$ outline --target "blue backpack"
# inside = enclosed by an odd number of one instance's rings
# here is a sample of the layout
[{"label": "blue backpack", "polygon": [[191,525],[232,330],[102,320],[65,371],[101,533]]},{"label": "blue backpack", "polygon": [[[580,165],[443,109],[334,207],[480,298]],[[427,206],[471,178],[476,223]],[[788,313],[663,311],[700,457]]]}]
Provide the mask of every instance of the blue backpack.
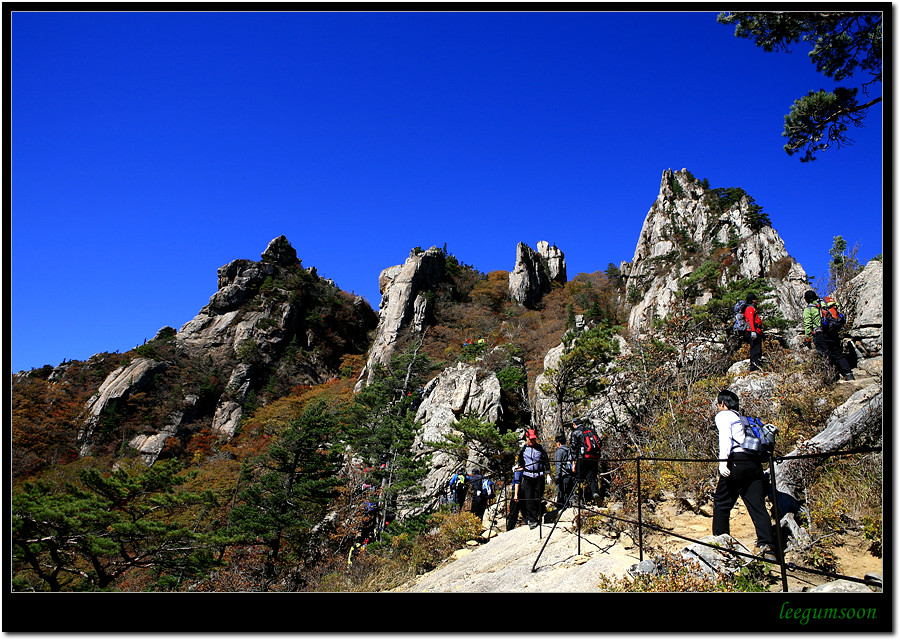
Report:
[{"label": "blue backpack", "polygon": [[744,438],[742,442],[738,443],[746,452],[761,455],[768,456],[774,452],[775,440],[778,429],[775,425],[769,424],[764,424],[759,418],[744,416],[739,416],[741,424],[744,430]]}]

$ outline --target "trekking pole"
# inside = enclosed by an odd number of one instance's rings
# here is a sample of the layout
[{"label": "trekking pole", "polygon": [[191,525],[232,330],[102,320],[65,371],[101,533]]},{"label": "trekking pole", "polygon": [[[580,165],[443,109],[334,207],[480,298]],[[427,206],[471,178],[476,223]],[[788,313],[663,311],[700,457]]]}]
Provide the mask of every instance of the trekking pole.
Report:
[{"label": "trekking pole", "polygon": [[782,582],[783,592],[788,592],[787,572],[785,560],[780,518],[780,510],[778,506],[778,495],[775,477],[774,456],[774,452],[769,452],[769,467],[772,490],[772,498],[776,524],[776,539],[778,547],[778,553],[779,561],[782,577]]},{"label": "trekking pole", "polygon": [[[560,517],[557,517],[547,539],[544,543],[534,563],[531,571],[535,573],[537,565],[540,558],[559,522]],[[575,492],[575,488],[573,485],[573,488],[570,492],[563,507],[559,512],[561,514],[568,506]],[[579,555],[580,553],[580,539],[579,541]]]}]

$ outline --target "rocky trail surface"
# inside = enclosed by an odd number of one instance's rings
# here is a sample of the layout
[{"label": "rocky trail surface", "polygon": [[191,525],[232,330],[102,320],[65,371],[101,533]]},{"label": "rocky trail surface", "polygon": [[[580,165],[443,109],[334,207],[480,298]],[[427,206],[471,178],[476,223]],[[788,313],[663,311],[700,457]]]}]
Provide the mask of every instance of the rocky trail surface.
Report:
[{"label": "rocky trail surface", "polygon": [[[641,561],[641,553],[636,541],[626,534],[604,533],[580,534],[573,519],[575,511],[569,508],[554,529],[552,524],[544,524],[533,530],[523,525],[511,530],[484,536],[458,552],[440,567],[393,590],[397,592],[436,593],[492,593],[599,592],[602,575],[612,579],[628,577],[630,570]],[[677,552],[692,544],[688,539],[699,540],[711,535],[711,510],[702,506],[699,513],[684,509],[676,500],[659,504],[653,513],[653,522],[666,529],[665,533],[644,528],[644,561],[663,551]],[[870,573],[882,574],[882,559],[875,557],[868,551],[869,545],[859,537],[847,534],[844,544],[836,549],[839,575],[861,578]],[[837,583],[833,578],[797,571],[788,571],[788,590],[792,592],[809,591],[827,584],[830,590],[835,583],[854,590],[869,589],[863,585],[847,581]],[[731,518],[731,535],[750,549],[754,549],[755,535],[752,523],[742,503],[738,501]],[[770,565],[770,591],[782,591],[780,566]]]}]

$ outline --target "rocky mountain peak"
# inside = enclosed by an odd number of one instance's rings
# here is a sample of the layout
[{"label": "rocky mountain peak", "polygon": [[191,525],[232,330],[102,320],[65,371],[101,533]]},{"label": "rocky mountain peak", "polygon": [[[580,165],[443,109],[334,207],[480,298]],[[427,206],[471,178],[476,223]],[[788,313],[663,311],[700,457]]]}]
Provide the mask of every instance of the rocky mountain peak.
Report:
[{"label": "rocky mountain peak", "polygon": [[683,294],[686,284],[697,284],[693,304],[703,304],[711,298],[713,285],[723,286],[735,280],[764,278],[772,287],[772,301],[786,319],[798,317],[804,304],[803,293],[810,287],[805,271],[787,252],[783,241],[753,198],[740,189],[712,189],[706,180],[699,181],[686,168],[679,171],[666,170],[662,176],[659,193],[644,221],[631,263],[623,263],[623,273],[627,276],[629,301],[632,305],[628,325],[634,332],[646,329],[654,319],[663,317],[675,307],[678,296]]},{"label": "rocky mountain peak", "polygon": [[519,304],[529,308],[535,308],[540,302],[544,295],[550,291],[552,282],[558,282],[564,284],[567,280],[565,257],[561,250],[545,241],[539,241],[536,250],[521,242],[517,245],[515,266],[509,277],[509,292],[510,298]]},{"label": "rocky mountain peak", "polygon": [[[196,368],[205,371],[207,381],[177,383],[180,395],[175,402],[177,408],[164,416],[153,416],[128,443],[148,465],[154,463],[168,439],[186,439],[203,427],[222,440],[230,439],[239,425],[248,399],[267,383],[286,387],[321,384],[337,376],[341,355],[363,353],[368,343],[368,333],[376,324],[375,313],[362,298],[340,291],[332,281],[319,277],[314,269],[304,269],[288,239],[283,235],[271,240],[259,261],[237,259],[217,269],[218,289],[196,316],[177,331],[165,326],[143,350],[156,356],[138,358],[110,373],[86,408],[86,417],[79,437],[82,456],[97,448],[96,428],[111,411],[128,411],[129,398],[136,390],[149,394],[158,393]],[[170,366],[158,360],[186,363]],[[212,388],[211,380],[220,381]]]},{"label": "rocky mountain peak", "polygon": [[428,303],[424,293],[436,287],[444,275],[445,259],[444,252],[434,246],[426,250],[413,249],[404,263],[384,269],[379,276],[381,299],[378,324],[374,342],[369,352],[368,360],[360,375],[356,387],[357,391],[372,382],[375,364],[388,364],[403,330],[411,326],[414,332],[418,333],[422,331]]},{"label": "rocky mountain peak", "polygon": [[296,264],[298,260],[296,251],[284,235],[282,235],[272,240],[262,254],[262,261],[274,263],[280,266],[290,266]]}]

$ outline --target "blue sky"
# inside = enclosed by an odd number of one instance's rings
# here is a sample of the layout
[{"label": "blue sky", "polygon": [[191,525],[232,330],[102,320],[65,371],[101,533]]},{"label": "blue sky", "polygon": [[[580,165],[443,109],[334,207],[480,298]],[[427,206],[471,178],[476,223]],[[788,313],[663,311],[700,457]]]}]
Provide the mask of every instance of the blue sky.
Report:
[{"label": "blue sky", "polygon": [[378,275],[383,268],[404,262],[411,248],[437,245],[483,272],[513,269],[517,243],[547,240],[564,251],[570,277],[631,259],[642,223],[658,192],[662,171],[685,168],[714,187],[741,187],[763,207],[791,253],[812,276],[824,275],[833,238],[841,234],[866,260],[882,252],[883,167],[882,106],[871,108],[865,127],[851,131],[855,144],[805,164],[783,152],[782,121],[795,98],[835,83],[817,72],[800,45],[792,54],[766,53],[716,21],[717,12],[634,12],[156,12],[16,12],[11,15],[10,142],[8,357],[14,372],[108,351],[126,351],[150,339],[162,326],[180,327],[196,315],[217,289],[216,269],[237,258],[258,260],[270,240],[285,234],[305,265],[379,306]]}]

